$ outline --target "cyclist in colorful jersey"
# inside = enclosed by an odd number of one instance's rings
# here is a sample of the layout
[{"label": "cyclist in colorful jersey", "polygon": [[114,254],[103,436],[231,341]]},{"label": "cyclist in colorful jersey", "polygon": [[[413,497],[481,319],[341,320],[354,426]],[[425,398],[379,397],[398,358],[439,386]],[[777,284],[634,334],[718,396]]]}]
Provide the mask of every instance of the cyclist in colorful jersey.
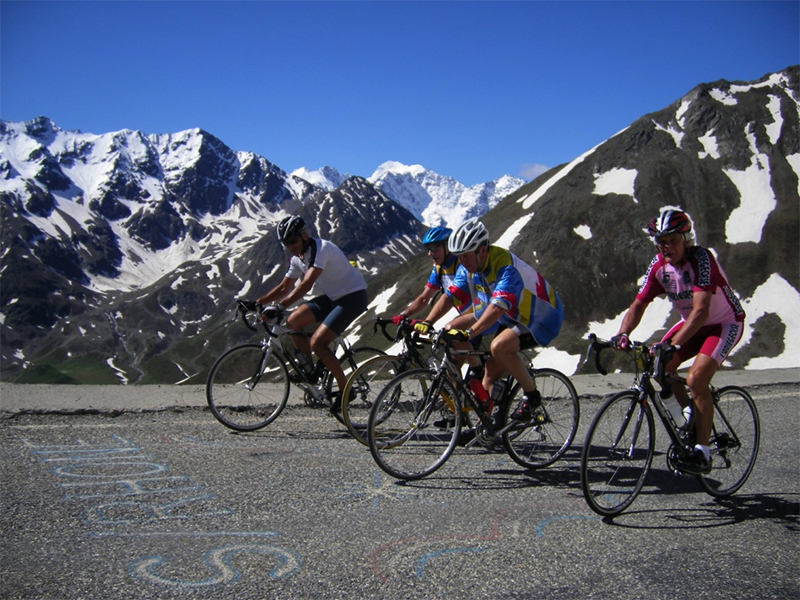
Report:
[{"label": "cyclist in colorful jersey", "polygon": [[415,329],[424,334],[430,330],[438,319],[442,317],[453,305],[449,295],[449,289],[453,281],[458,265],[457,257],[448,250],[448,243],[452,230],[448,228],[439,226],[428,230],[424,236],[422,242],[433,263],[432,270],[423,290],[407,307],[403,312],[393,318],[394,325],[398,325],[405,319],[413,316],[419,312],[433,300],[437,293],[444,292],[425,318],[415,324]]},{"label": "cyclist in colorful jersey", "polygon": [[491,356],[485,366],[482,382],[485,397],[489,395],[484,390],[492,390],[495,381],[507,370],[521,386],[526,397],[510,418],[528,421],[541,403],[541,396],[525,364],[518,354],[520,350],[549,344],[557,335],[563,321],[563,306],[557,293],[537,271],[508,250],[489,244],[489,233],[483,224],[475,218],[462,224],[450,238],[449,247],[461,264],[451,288],[451,294],[455,304],[464,308],[465,312],[446,326],[451,329],[463,330],[462,338],[469,339],[497,332],[490,345]]},{"label": "cyclist in colorful jersey", "polygon": [[[640,322],[647,307],[655,297],[665,293],[682,318],[661,340],[661,344],[670,344],[677,349],[666,367],[667,373],[675,373],[682,362],[694,357],[687,378],[691,401],[682,386],[676,386],[675,394],[687,417],[694,406],[697,445],[690,457],[678,465],[683,472],[706,475],[712,469],[708,444],[712,427],[714,409],[709,385],[718,368],[742,337],[745,314],[720,265],[709,250],[694,244],[691,219],[681,209],[667,208],[649,223],[648,231],[659,251],[647,270],[644,281],[623,319],[619,332],[611,341],[616,348],[625,349],[629,343],[629,335]],[[667,382],[661,396],[668,397],[671,392]]]},{"label": "cyclist in colorful jersey", "polygon": [[315,285],[320,294],[295,309],[287,319],[287,324],[291,329],[299,331],[312,323],[321,322],[310,338],[302,336],[293,336],[293,342],[311,363],[312,350],[334,376],[341,391],[346,383],[345,375],[330,345],[354,320],[366,310],[368,302],[365,280],[340,249],[330,241],[314,238],[307,233],[303,219],[298,216],[290,216],[281,220],[277,228],[277,237],[291,255],[287,272],[281,282],[256,302],[263,305],[273,302],[280,312],[303,298]]}]

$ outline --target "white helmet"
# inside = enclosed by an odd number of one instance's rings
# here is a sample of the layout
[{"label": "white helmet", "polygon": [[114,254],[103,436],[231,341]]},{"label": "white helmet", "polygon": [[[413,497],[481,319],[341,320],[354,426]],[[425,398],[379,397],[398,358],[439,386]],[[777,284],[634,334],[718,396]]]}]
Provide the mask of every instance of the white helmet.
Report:
[{"label": "white helmet", "polygon": [[484,244],[488,244],[489,238],[489,234],[486,228],[476,217],[465,222],[456,229],[449,239],[449,252],[456,254],[460,254],[473,251],[477,251],[480,246]]}]

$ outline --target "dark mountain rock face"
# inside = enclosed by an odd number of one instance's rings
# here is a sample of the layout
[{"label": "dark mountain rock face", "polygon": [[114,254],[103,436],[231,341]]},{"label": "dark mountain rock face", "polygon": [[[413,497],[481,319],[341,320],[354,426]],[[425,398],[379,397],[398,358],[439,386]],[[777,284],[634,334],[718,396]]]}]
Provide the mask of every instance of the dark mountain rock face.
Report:
[{"label": "dark mountain rock face", "polygon": [[[273,232],[278,219],[293,212],[304,217],[312,235],[333,240],[357,263],[369,281],[372,299],[392,289],[386,302],[370,310],[353,328],[367,336],[375,312],[399,312],[422,288],[431,264],[418,242],[424,227],[404,208],[367,180],[353,176],[331,191],[289,175],[262,157],[234,151],[202,129],[151,137],[131,130],[102,135],[63,131],[42,116],[27,123],[0,122],[0,212],[2,245],[0,298],[2,377],[23,381],[118,382],[201,382],[210,364],[226,346],[251,336],[231,319],[234,298],[259,296],[282,279],[287,259]],[[698,243],[714,251],[749,313],[746,338],[729,362],[738,367],[757,364],[760,357],[786,361],[788,320],[784,311],[800,306],[798,261],[800,140],[798,66],[753,82],[701,84],[667,108],[644,116],[595,149],[521,187],[482,217],[495,240],[502,238],[514,252],[537,268],[557,288],[566,306],[566,322],[552,349],[578,363],[588,331],[605,327],[629,305],[656,249],[643,229],[663,206],[680,206],[693,216]]]},{"label": "dark mountain rock face", "polygon": [[[588,322],[602,322],[626,310],[656,249],[644,231],[649,220],[665,206],[679,206],[688,212],[694,221],[698,244],[713,249],[739,296],[747,301],[774,273],[795,290],[787,302],[796,304],[800,280],[798,265],[798,160],[800,153],[798,110],[799,89],[798,68],[746,84],[721,82],[698,86],[678,102],[659,112],[646,115],[578,161],[544,175],[507,199],[496,211],[507,219],[527,214],[528,207],[534,214],[511,247],[529,260],[534,249],[536,262],[561,294],[569,314],[566,330],[557,339],[556,346],[576,353],[580,346],[573,341],[586,336]],[[731,357],[732,364],[743,366],[758,353],[745,349]],[[603,189],[604,176],[613,179],[615,172],[628,182],[613,189]],[[574,231],[583,225],[592,231],[587,240]],[[786,351],[782,335],[772,341]],[[758,307],[751,307],[752,319],[758,316]]]}]

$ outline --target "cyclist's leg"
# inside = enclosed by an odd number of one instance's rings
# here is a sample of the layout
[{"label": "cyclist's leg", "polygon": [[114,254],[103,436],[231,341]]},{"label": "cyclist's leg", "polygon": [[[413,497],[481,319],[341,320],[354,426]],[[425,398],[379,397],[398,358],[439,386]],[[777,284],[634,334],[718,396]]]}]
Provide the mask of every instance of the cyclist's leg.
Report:
[{"label": "cyclist's leg", "polygon": [[687,376],[687,383],[693,400],[697,438],[696,439],[698,445],[707,446],[709,442],[713,419],[714,407],[709,385],[718,368],[716,361],[705,354],[697,354]]},{"label": "cyclist's leg", "polygon": [[699,348],[697,355],[687,376],[687,383],[697,410],[696,421],[697,444],[707,447],[709,442],[713,423],[714,409],[712,397],[709,386],[719,367],[739,340],[743,331],[742,323],[729,323],[710,326],[702,328],[696,336],[702,344]]},{"label": "cyclist's leg", "polygon": [[[316,322],[315,307],[310,303],[305,303],[292,311],[288,317],[286,323],[289,328],[295,331],[303,331],[305,327]],[[309,362],[313,364],[309,339],[307,336],[294,335],[292,340],[295,347],[304,353]]]},{"label": "cyclist's leg", "polygon": [[[466,329],[475,324],[476,320],[472,311],[459,315],[445,325],[445,329]],[[454,363],[460,367],[466,361],[470,367],[480,367],[480,358],[473,356],[466,357],[460,356],[454,358]],[[471,343],[466,342],[453,342],[452,347],[457,350],[470,350],[474,348]]]},{"label": "cyclist's leg", "polygon": [[520,334],[513,328],[507,328],[497,333],[490,344],[491,360],[487,361],[483,383],[487,390],[491,390],[495,380],[503,375],[507,371],[520,385],[524,392],[531,392],[536,389],[535,383],[528,371],[527,366],[520,357],[519,352],[522,348]]},{"label": "cyclist's leg", "polygon": [[366,290],[361,290],[344,296],[334,301],[330,301],[331,308],[324,317],[323,321],[317,328],[311,338],[311,348],[320,359],[337,381],[339,390],[344,390],[346,382],[345,374],[335,354],[330,345],[354,320],[366,310],[368,300]]}]

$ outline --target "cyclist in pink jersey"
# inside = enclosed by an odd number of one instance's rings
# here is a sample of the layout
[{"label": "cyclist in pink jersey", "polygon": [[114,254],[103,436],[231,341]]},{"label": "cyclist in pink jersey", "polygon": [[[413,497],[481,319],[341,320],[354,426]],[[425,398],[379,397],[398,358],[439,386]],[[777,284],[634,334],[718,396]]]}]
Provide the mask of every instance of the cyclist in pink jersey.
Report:
[{"label": "cyclist in pink jersey", "polygon": [[[655,297],[665,293],[682,318],[662,339],[661,344],[670,344],[677,349],[665,368],[668,373],[675,373],[682,362],[695,357],[686,377],[691,400],[682,386],[677,386],[674,392],[681,406],[694,412],[697,444],[692,455],[677,466],[685,472],[703,475],[711,471],[709,444],[714,410],[709,385],[718,368],[742,337],[745,314],[722,269],[710,251],[694,244],[691,221],[686,212],[668,207],[649,223],[648,230],[660,252],[651,262],[642,285],[624,317],[618,333],[611,341],[616,348],[623,349],[629,345],[628,336],[640,322],[647,307]],[[661,396],[670,395],[669,383],[661,383],[665,388]]]}]

